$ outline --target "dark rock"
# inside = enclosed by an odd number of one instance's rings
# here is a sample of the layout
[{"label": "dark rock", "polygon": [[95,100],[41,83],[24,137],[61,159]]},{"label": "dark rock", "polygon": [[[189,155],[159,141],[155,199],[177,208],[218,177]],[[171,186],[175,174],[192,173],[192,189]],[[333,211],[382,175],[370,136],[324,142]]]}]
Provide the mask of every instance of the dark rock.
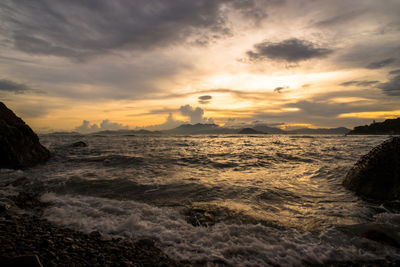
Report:
[{"label": "dark rock", "polygon": [[10,184],[15,187],[20,186],[22,186],[27,184],[31,181],[26,177],[23,177],[19,178],[12,182]]},{"label": "dark rock", "polygon": [[38,136],[31,129],[22,119],[18,117],[0,101],[0,168],[21,169],[30,167],[46,161],[50,156],[50,152],[40,144]]},{"label": "dark rock", "polygon": [[357,162],[350,170],[347,174],[343,182],[343,185],[357,194],[364,197],[376,200],[400,200],[400,137],[395,137],[384,142],[370,151],[369,153],[361,157]]},{"label": "dark rock", "polygon": [[39,267],[43,267],[43,266],[40,261],[38,256],[36,255],[26,255],[24,256],[19,256],[9,259],[3,259],[3,264],[5,264],[1,266],[20,266]]},{"label": "dark rock", "polygon": [[98,239],[101,238],[101,234],[97,231],[93,231],[88,235],[92,238]]},{"label": "dark rock", "polygon": [[82,141],[77,141],[79,142],[76,142],[70,145],[73,147],[87,147],[88,146],[87,143],[86,143]]}]

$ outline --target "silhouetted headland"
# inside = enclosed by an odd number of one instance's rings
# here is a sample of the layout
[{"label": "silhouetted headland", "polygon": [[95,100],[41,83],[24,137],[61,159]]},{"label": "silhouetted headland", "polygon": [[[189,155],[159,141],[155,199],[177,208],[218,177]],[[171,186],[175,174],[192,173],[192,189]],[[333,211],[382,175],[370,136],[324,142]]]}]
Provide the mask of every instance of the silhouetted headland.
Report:
[{"label": "silhouetted headland", "polygon": [[383,122],[374,122],[370,125],[358,126],[348,133],[350,135],[391,135],[395,134],[396,135],[400,134],[400,118],[396,118],[398,119],[388,119]]}]

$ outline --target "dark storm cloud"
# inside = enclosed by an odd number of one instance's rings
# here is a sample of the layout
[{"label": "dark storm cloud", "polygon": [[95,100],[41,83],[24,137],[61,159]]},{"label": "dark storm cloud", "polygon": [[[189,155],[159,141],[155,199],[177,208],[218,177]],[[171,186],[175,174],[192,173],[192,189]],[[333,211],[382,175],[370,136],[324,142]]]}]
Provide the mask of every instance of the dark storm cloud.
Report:
[{"label": "dark storm cloud", "polygon": [[387,58],[387,59],[375,62],[373,62],[367,65],[366,68],[371,69],[379,69],[387,66],[393,64],[396,60],[393,58]]},{"label": "dark storm cloud", "polygon": [[334,51],[333,50],[318,47],[314,44],[308,41],[292,38],[293,39],[288,39],[278,43],[273,43],[265,41],[254,45],[254,50],[248,51],[247,56],[252,60],[262,60],[268,58],[275,60],[284,60],[290,62],[297,62],[310,59],[317,58],[325,57]]},{"label": "dark storm cloud", "polygon": [[23,93],[27,91],[31,90],[31,88],[24,84],[18,83],[5,79],[0,79],[0,91],[5,91],[17,93]]},{"label": "dark storm cloud", "polygon": [[383,83],[379,86],[383,91],[386,95],[391,96],[400,96],[400,75],[396,75],[387,82],[385,83]]},{"label": "dark storm cloud", "polygon": [[202,95],[204,96],[199,96],[198,98],[198,102],[201,104],[209,104],[212,98],[212,96],[208,95]]},{"label": "dark storm cloud", "polygon": [[374,81],[370,81],[366,80],[362,81],[352,80],[354,81],[349,81],[341,83],[340,85],[343,86],[370,86],[375,84],[379,82],[375,80]]},{"label": "dark storm cloud", "polygon": [[0,21],[3,28],[18,50],[33,54],[53,55],[71,58],[77,60],[83,60],[91,56],[106,53],[118,49],[145,50],[185,42],[189,37],[204,36],[211,38],[218,38],[230,34],[226,14],[229,9],[235,9],[245,16],[257,21],[266,16],[265,9],[269,3],[282,2],[275,0],[200,0],[193,1],[179,0],[164,1],[160,0],[122,0],[108,1],[104,0],[92,1],[81,1],[77,0],[65,1],[44,0],[28,1],[17,1],[5,0],[0,5]]},{"label": "dark storm cloud", "polygon": [[232,3],[233,8],[239,10],[242,15],[252,20],[257,24],[259,24],[263,19],[267,17],[267,13],[265,9],[266,4],[267,5],[280,5],[286,2],[284,1],[286,0],[255,0],[257,1],[251,0],[234,0],[236,1],[231,1]]},{"label": "dark storm cloud", "polygon": [[198,99],[203,100],[208,100],[212,99],[212,96],[208,95],[202,95],[204,96],[199,96]]},{"label": "dark storm cloud", "polygon": [[400,69],[398,69],[396,70],[391,71],[387,74],[391,75],[395,75],[400,74]]}]

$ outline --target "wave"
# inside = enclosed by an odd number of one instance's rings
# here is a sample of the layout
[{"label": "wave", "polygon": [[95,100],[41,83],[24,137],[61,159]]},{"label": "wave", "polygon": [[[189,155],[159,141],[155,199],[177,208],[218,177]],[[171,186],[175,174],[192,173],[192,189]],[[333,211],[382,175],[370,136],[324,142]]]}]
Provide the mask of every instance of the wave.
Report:
[{"label": "wave", "polygon": [[117,237],[139,239],[145,238],[154,240],[159,247],[172,257],[176,259],[193,263],[209,265],[260,266],[274,266],[278,265],[293,266],[312,264],[322,264],[333,261],[364,261],[389,258],[400,259],[399,251],[389,245],[383,245],[372,240],[352,235],[335,228],[330,228],[318,233],[288,229],[279,229],[259,224],[232,224],[220,223],[207,227],[196,227],[186,221],[182,215],[173,210],[166,208],[160,208],[134,201],[120,201],[101,198],[79,196],[59,195],[49,193],[42,196],[42,201],[50,203],[51,207],[45,210],[44,216],[52,222],[74,228],[85,232],[98,231],[107,237]]}]

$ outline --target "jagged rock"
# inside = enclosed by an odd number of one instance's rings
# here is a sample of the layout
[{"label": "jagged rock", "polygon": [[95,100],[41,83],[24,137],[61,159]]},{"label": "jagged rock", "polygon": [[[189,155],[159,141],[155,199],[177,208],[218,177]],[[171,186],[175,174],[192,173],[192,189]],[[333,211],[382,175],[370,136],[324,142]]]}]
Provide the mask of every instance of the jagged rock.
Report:
[{"label": "jagged rock", "polygon": [[88,146],[87,143],[86,143],[82,141],[77,141],[79,142],[76,142],[70,145],[73,147],[87,147]]},{"label": "jagged rock", "polygon": [[38,136],[31,129],[22,119],[18,117],[0,101],[0,168],[21,169],[30,167],[46,161],[50,156],[50,152],[40,144]]},{"label": "jagged rock", "polygon": [[384,142],[373,149],[367,154],[361,157],[357,162],[350,170],[347,174],[343,182],[344,187],[356,192],[359,196],[377,200],[400,200],[400,137],[395,137]]}]

